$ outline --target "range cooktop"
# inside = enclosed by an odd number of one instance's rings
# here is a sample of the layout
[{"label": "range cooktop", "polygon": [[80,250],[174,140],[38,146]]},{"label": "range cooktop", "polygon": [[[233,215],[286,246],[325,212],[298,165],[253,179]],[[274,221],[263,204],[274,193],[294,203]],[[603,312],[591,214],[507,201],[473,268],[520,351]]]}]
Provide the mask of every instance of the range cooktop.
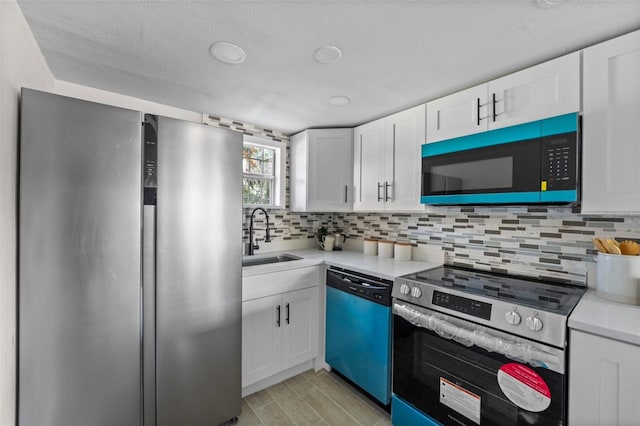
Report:
[{"label": "range cooktop", "polygon": [[418,272],[400,277],[395,280],[392,294],[394,299],[466,319],[520,336],[530,338],[564,348],[566,341],[566,320],[586,290],[586,287],[556,283],[448,266],[443,266],[434,269]]},{"label": "range cooktop", "polygon": [[572,310],[585,292],[585,287],[555,283],[545,282],[518,277],[495,274],[481,271],[471,270],[454,267],[444,266],[435,269],[419,272],[403,276],[402,278],[410,281],[426,283],[467,293],[474,294],[556,313],[562,315],[568,315]]}]

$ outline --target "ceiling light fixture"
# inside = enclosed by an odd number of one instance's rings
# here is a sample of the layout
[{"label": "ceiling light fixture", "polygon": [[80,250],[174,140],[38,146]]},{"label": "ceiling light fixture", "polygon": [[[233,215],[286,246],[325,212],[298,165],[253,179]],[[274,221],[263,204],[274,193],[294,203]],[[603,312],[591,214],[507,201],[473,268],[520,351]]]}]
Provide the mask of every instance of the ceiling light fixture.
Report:
[{"label": "ceiling light fixture", "polygon": [[348,104],[352,101],[349,97],[343,96],[332,96],[328,98],[328,102],[332,105],[337,106],[343,106]]},{"label": "ceiling light fixture", "polygon": [[216,59],[222,62],[229,64],[238,64],[243,63],[246,59],[246,54],[244,50],[238,46],[234,44],[226,42],[216,42],[211,45],[209,50],[211,55]]},{"label": "ceiling light fixture", "polygon": [[339,62],[342,57],[342,51],[339,47],[332,45],[326,45],[319,48],[314,52],[314,56],[315,60],[319,63],[326,64],[331,64]]}]

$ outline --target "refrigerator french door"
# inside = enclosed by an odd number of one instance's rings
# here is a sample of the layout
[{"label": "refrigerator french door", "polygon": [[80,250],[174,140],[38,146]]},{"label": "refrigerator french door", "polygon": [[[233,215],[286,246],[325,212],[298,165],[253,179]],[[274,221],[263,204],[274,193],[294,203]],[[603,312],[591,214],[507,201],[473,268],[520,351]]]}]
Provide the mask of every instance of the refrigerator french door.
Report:
[{"label": "refrigerator french door", "polygon": [[241,135],[235,132],[74,99],[23,88],[21,121],[19,203],[19,262],[18,421],[20,425],[211,425],[226,421],[240,414],[241,275]]}]

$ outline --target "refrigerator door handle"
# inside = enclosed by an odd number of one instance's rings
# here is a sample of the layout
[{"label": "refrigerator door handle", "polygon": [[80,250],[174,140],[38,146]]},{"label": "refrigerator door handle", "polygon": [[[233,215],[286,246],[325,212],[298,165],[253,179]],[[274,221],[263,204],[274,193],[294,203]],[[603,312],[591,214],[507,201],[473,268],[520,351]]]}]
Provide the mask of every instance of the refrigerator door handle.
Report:
[{"label": "refrigerator door handle", "polygon": [[143,262],[142,299],[143,348],[142,347],[143,359],[142,378],[144,386],[142,391],[144,408],[143,426],[156,426],[156,406],[155,341],[155,287],[156,263],[155,259],[156,231],[156,207],[151,205],[145,205],[143,209],[144,230],[143,237]]}]

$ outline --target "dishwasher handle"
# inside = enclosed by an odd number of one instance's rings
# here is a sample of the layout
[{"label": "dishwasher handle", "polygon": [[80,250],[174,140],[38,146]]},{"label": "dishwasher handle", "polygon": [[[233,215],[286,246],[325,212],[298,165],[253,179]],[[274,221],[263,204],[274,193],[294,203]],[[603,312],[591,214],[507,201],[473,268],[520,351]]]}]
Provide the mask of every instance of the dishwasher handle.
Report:
[{"label": "dishwasher handle", "polygon": [[392,282],[382,279],[376,280],[371,277],[365,276],[360,276],[356,273],[340,271],[329,269],[327,272],[327,279],[326,283],[327,287],[331,287],[349,294],[366,299],[379,304],[387,306],[391,306],[391,296]]},{"label": "dishwasher handle", "polygon": [[347,282],[377,287],[385,287],[392,286],[393,282],[382,278],[378,278],[356,273],[351,271],[329,269],[327,272],[327,278],[338,279]]}]

